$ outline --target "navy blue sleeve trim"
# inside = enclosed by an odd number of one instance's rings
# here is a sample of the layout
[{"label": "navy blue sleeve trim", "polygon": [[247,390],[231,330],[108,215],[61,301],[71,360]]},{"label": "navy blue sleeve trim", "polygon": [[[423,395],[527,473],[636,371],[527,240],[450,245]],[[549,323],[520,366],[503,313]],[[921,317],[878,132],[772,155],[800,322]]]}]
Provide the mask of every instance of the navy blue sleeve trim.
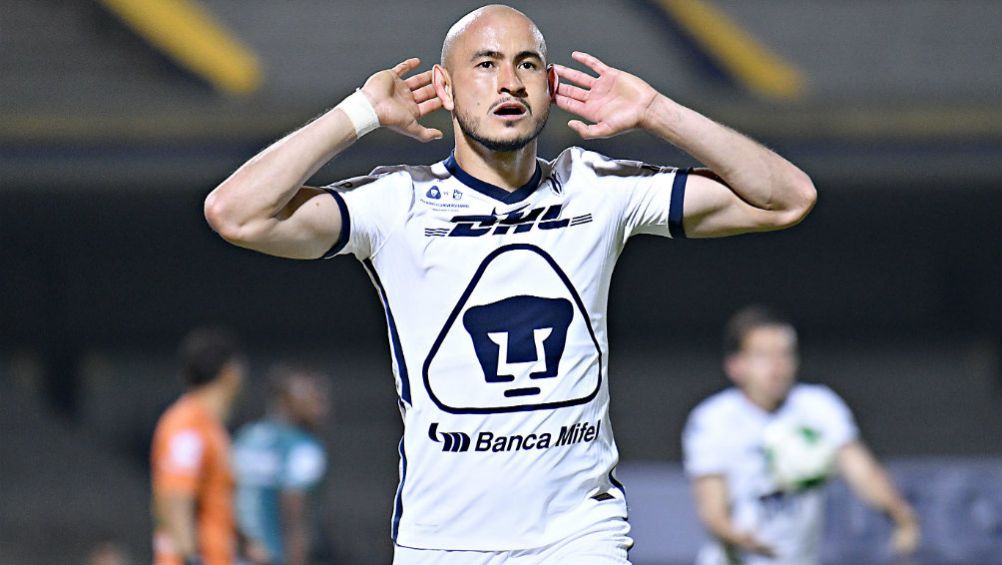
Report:
[{"label": "navy blue sleeve trim", "polygon": [[625,495],[626,493],[625,487],[614,475],[614,469],[609,471],[608,477],[611,483],[614,487],[618,489]]},{"label": "navy blue sleeve trim", "polygon": [[685,190],[690,169],[681,169],[676,171],[672,187],[668,222],[669,232],[673,239],[686,239],[683,223],[684,213],[683,211]]},{"label": "navy blue sleeve trim", "polygon": [[341,194],[332,189],[324,189],[334,198],[339,210],[341,217],[341,227],[338,239],[328,252],[321,257],[327,259],[333,257],[343,250],[349,241],[351,224],[350,215],[346,204]]},{"label": "navy blue sleeve trim", "polygon": [[397,327],[388,301],[388,297],[374,266],[371,259],[364,259],[362,263],[376,288],[384,308],[389,331],[392,350],[396,361],[401,382],[401,388],[400,399],[411,405],[411,399],[408,372]]},{"label": "navy blue sleeve trim", "polygon": [[403,436],[399,443],[398,450],[400,457],[400,481],[397,488],[395,496],[391,527],[391,538],[394,542],[397,540],[399,532],[399,524],[404,510],[403,505],[402,494],[407,474],[407,458],[406,456]]}]

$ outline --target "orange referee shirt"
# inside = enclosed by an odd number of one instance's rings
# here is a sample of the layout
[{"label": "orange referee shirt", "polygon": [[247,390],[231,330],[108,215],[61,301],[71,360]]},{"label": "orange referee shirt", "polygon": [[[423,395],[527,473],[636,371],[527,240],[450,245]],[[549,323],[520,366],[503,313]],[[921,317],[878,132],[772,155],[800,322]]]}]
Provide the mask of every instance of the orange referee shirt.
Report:
[{"label": "orange referee shirt", "polygon": [[[233,565],[235,560],[236,534],[233,513],[233,493],[234,483],[229,461],[230,443],[228,434],[222,423],[216,419],[191,395],[183,395],[159,419],[154,435],[151,454],[152,484],[154,494],[161,495],[173,493],[190,495],[195,499],[197,544],[205,565]],[[181,558],[160,524],[154,524],[154,565],[181,565]]]}]

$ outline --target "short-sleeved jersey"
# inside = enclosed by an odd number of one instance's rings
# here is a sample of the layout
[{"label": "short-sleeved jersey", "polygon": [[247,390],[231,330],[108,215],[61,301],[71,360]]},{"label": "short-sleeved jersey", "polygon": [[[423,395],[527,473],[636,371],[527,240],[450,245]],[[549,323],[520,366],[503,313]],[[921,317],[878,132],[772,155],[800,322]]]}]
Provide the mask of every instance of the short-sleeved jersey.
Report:
[{"label": "short-sleeved jersey", "polygon": [[350,252],[364,264],[385,308],[397,390],[405,427],[400,447],[400,479],[391,532],[398,545],[418,548],[496,550],[541,547],[600,520],[627,516],[624,495],[613,473],[618,457],[608,417],[607,301],[611,275],[618,257],[629,237],[643,233],[680,237],[686,172],[609,158],[573,147],[551,162],[540,160],[530,182],[512,193],[476,179],[451,158],[430,166],[381,168],[366,176],[330,186],[344,221],[339,243],[327,256]]},{"label": "short-sleeved jersey", "polygon": [[316,486],[323,477],[326,469],[326,458],[323,446],[315,436],[289,424],[273,420],[264,420],[245,426],[237,435],[234,444],[234,469],[237,483],[236,512],[241,531],[250,538],[257,540],[267,548],[275,565],[281,565],[284,551],[280,498],[282,493],[288,491],[306,492]]},{"label": "short-sleeved jersey", "polygon": [[822,385],[795,384],[782,405],[775,412],[767,412],[755,405],[739,389],[731,388],[718,393],[701,402],[691,413],[683,433],[684,467],[691,478],[720,474],[726,481],[733,523],[740,530],[753,532],[758,540],[773,547],[779,555],[774,559],[753,555],[742,555],[730,550],[730,557],[720,543],[712,543],[703,549],[697,565],[728,565],[735,563],[750,565],[811,565],[819,563],[824,494],[822,489],[814,488],[795,493],[784,493],[770,475],[762,442],[766,426],[778,421],[808,427],[820,433],[828,442],[840,447],[856,439],[858,432],[849,408],[833,391]]},{"label": "short-sleeved jersey", "polygon": [[[154,434],[151,456],[152,485],[155,495],[186,494],[194,497],[196,510],[197,540],[199,551],[206,565],[233,565],[235,556],[236,534],[232,511],[233,483],[229,458],[230,447],[228,434],[221,422],[216,419],[191,395],[184,395],[160,417]],[[154,534],[155,565],[180,565],[181,561],[169,539],[157,524]]]}]

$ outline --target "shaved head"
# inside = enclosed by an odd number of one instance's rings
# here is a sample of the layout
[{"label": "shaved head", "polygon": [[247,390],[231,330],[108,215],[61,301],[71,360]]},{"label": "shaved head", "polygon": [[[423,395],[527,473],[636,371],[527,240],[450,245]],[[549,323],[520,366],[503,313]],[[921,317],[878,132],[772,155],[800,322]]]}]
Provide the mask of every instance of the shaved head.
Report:
[{"label": "shaved head", "polygon": [[545,40],[535,23],[523,13],[506,5],[487,5],[472,11],[456,22],[449,30],[443,43],[441,54],[441,65],[450,70],[452,63],[451,58],[456,45],[466,32],[481,25],[488,25],[495,22],[502,22],[507,23],[520,20],[527,24],[537,41],[539,51],[545,61],[547,56]]}]

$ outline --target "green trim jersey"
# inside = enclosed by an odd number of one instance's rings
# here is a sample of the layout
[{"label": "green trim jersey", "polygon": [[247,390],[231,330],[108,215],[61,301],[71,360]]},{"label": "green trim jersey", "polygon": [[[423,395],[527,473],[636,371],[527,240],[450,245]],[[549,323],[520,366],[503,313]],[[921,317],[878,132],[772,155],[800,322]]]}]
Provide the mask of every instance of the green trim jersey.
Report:
[{"label": "green trim jersey", "polygon": [[315,436],[294,426],[274,420],[263,420],[246,425],[237,435],[233,448],[233,458],[237,487],[235,505],[236,518],[243,534],[264,544],[272,558],[271,562],[279,565],[283,562],[284,550],[280,496],[283,491],[309,491],[321,481],[326,469],[326,458],[323,446]]},{"label": "green trim jersey", "polygon": [[762,444],[767,427],[779,425],[808,428],[833,447],[839,448],[858,438],[858,431],[850,410],[838,395],[824,385],[795,384],[780,407],[773,412],[767,412],[755,405],[738,388],[730,388],[710,396],[694,408],[689,417],[682,436],[685,472],[692,478],[720,474],[726,481],[733,524],[740,530],[753,533],[759,541],[774,548],[778,556],[771,558],[737,551],[714,541],[703,547],[697,560],[697,565],[818,565],[820,561],[820,545],[823,528],[824,490],[820,488],[809,488],[793,492],[784,491],[769,471],[767,454]]},{"label": "green trim jersey", "polygon": [[531,181],[512,193],[479,180],[460,168],[454,157],[432,165],[387,167],[327,187],[339,207],[343,221],[339,242],[326,256],[351,253],[364,264],[385,308],[394,374],[405,429],[400,445],[400,480],[395,501],[391,535],[399,546],[436,549],[504,550],[540,547],[601,521],[626,518],[624,494],[613,473],[619,459],[608,417],[607,305],[611,274],[628,238],[639,233],[682,238],[682,204],[688,171],[614,159],[572,147],[551,162],[539,160]]}]

